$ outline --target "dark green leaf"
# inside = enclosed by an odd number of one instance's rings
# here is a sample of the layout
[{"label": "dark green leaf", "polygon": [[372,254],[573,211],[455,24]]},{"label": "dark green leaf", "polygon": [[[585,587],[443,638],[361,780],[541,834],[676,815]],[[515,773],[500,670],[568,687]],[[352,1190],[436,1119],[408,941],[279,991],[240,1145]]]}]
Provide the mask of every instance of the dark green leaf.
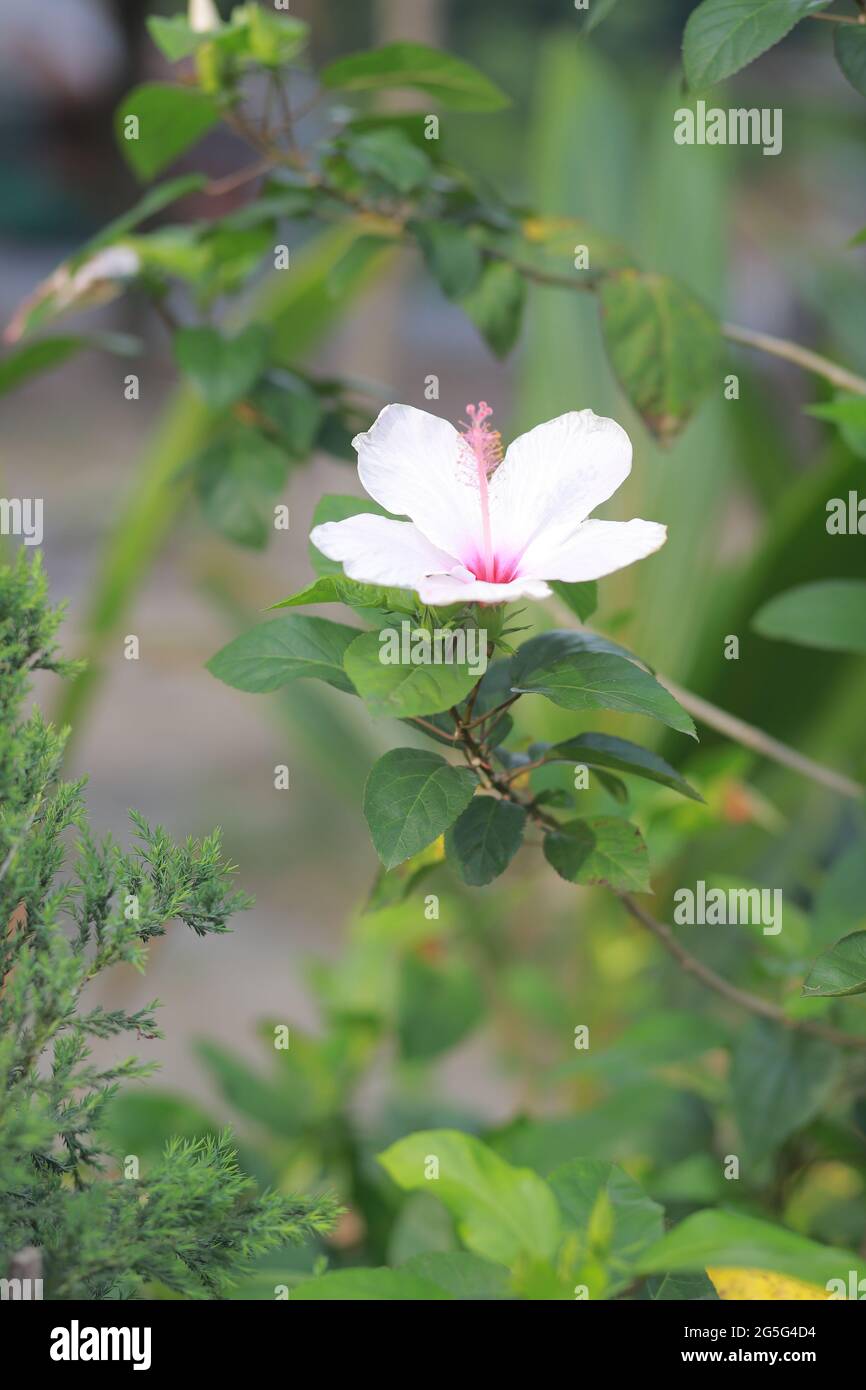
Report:
[{"label": "dark green leaf", "polygon": [[[219,119],[219,109],[211,98],[195,88],[159,83],[148,83],[132,89],[115,113],[115,130],[120,149],[140,179],[148,180],[170,164],[214,126]],[[127,117],[136,117],[138,122],[137,135],[128,121]]]},{"label": "dark green leaf", "polygon": [[475,796],[467,808],[446,835],[446,851],[449,861],[455,863],[463,880],[471,886],[485,886],[503,873],[521,844],[526,820],[526,812],[519,806],[491,796]]},{"label": "dark green leaf", "polygon": [[626,1172],[611,1163],[591,1158],[577,1158],[555,1170],[548,1179],[560,1206],[567,1228],[578,1233],[586,1246],[592,1243],[594,1218],[602,1204],[608,1208],[607,1237],[603,1248],[596,1252],[607,1270],[610,1282],[608,1294],[630,1283],[634,1266],[641,1253],[662,1237],[664,1212]]},{"label": "dark green leaf", "polygon": [[817,958],[810,970],[803,985],[803,994],[811,996],[843,996],[860,994],[866,992],[866,930],[849,934]]},{"label": "dark green leaf", "polygon": [[354,608],[381,610],[385,612],[414,614],[415,608],[414,598],[409,591],[382,588],[361,583],[338,574],[322,576],[302,591],[270,606],[274,609],[338,602]]},{"label": "dark green leaf", "polygon": [[386,127],[363,132],[347,140],[345,146],[347,157],[352,165],[362,173],[376,176],[401,193],[409,193],[428,180],[432,172],[432,164],[426,153],[398,129]]},{"label": "dark green leaf", "polygon": [[197,461],[195,467],[196,485],[205,515],[217,530],[236,543],[259,549],[264,548],[269,540],[273,524],[273,499],[285,484],[288,471],[286,456],[260,433],[239,425],[213,443]]},{"label": "dark green leaf", "polygon": [[523,277],[505,261],[489,260],[482,270],[480,278],[472,290],[458,301],[497,357],[506,357],[517,341],[521,327],[525,297],[525,282]]},{"label": "dark green leaf", "polygon": [[278,381],[264,380],[256,387],[251,396],[251,403],[278,432],[281,443],[294,460],[305,460],[311,451],[324,416],[324,411],[318,395],[300,379],[292,380],[282,375]]},{"label": "dark green leaf", "polygon": [[599,289],[603,333],[610,361],[629,399],[654,435],[663,443],[669,443],[684,426],[716,380],[719,361],[720,332],[716,319],[687,289],[666,276],[627,269],[604,276]]},{"label": "dark green leaf", "polygon": [[[450,662],[432,663],[432,638],[424,647],[423,654],[431,659],[418,664],[384,661],[383,657],[391,643],[391,635],[371,631],[359,636],[345,655],[345,670],[373,716],[402,718],[443,712],[463,700],[479,679],[479,673],[464,663]],[[413,639],[430,637],[421,629],[415,629],[412,634]],[[395,635],[399,643],[402,633],[398,630]]]},{"label": "dark green leaf", "polygon": [[435,1250],[413,1256],[401,1266],[402,1270],[432,1283],[450,1293],[453,1298],[463,1301],[494,1301],[508,1299],[510,1287],[510,1274],[506,1268],[483,1259],[467,1251],[439,1251]]},{"label": "dark green leaf", "polygon": [[618,0],[589,0],[588,7],[582,16],[581,32],[588,34],[600,25],[610,14],[618,3]]},{"label": "dark green leaf", "polygon": [[386,753],[374,766],[365,785],[364,812],[376,850],[385,867],[390,869],[419,852],[450,827],[471,800],[476,784],[476,776],[470,769],[450,766],[441,756],[425,750],[398,748]]},{"label": "dark green leaf", "polygon": [[188,376],[212,410],[225,409],[247,394],[263,370],[267,357],[267,336],[261,325],[252,325],[233,338],[225,338],[217,330],[205,327],[181,329],[175,336],[174,345],[178,365]]},{"label": "dark green leaf", "polygon": [[769,1020],[757,1019],[740,1036],[733,1056],[731,1084],[735,1116],[751,1155],[756,1159],[762,1158],[782,1144],[793,1133],[804,1126],[820,1110],[839,1075],[840,1054],[833,1045],[786,1028]]},{"label": "dark green leaf", "polygon": [[254,693],[272,691],[296,678],[311,677],[323,680],[340,690],[353,694],[353,688],[343,668],[343,657],[346,649],[359,633],[357,629],[314,616],[293,614],[258,625],[229,643],[207,663],[207,668],[219,679],[235,688]]},{"label": "dark green leaf", "polygon": [[429,220],[410,223],[410,229],[418,241],[430,271],[447,297],[457,299],[473,290],[481,276],[482,266],[481,252],[465,228],[451,222]]},{"label": "dark green leaf", "polygon": [[599,646],[605,639],[590,637],[593,644],[589,646],[581,633],[554,633],[530,640],[519,649],[512,663],[512,689],[517,692],[542,694],[560,706],[571,709],[608,708],[628,713],[641,713],[660,720],[674,729],[696,737],[693,723],[665,688],[632,661]]},{"label": "dark green leaf", "polygon": [[702,802],[702,798],[670,764],[656,754],[629,741],[598,733],[587,733],[551,746],[544,753],[546,761],[562,761],[580,763],[595,768],[605,768],[624,773],[630,773],[666,786],[694,800]]},{"label": "dark green leaf", "polygon": [[755,631],[768,638],[790,642],[808,647],[861,654],[866,653],[866,580],[825,580],[799,586],[776,596],[760,608],[751,623]]},{"label": "dark green leaf", "polygon": [[484,999],[476,974],[466,963],[459,960],[429,963],[411,953],[404,962],[401,973],[397,1027],[401,1055],[405,1058],[428,1060],[454,1047],[480,1023],[484,1012]]},{"label": "dark green leaf", "polygon": [[705,0],[692,11],[685,27],[683,42],[684,66],[689,87],[696,89],[712,85],[737,72],[784,38],[803,17],[826,7],[830,0]]},{"label": "dark green leaf", "polygon": [[859,833],[834,861],[823,878],[816,894],[812,923],[812,941],[819,947],[830,945],[866,920],[866,837]]},{"label": "dark green leaf", "polygon": [[571,882],[581,884],[604,884],[623,891],[650,892],[648,855],[645,844],[636,826],[618,817],[596,817],[591,819],[570,821],[544,837],[544,855],[560,876]]},{"label": "dark green leaf", "polygon": [[480,71],[456,56],[417,43],[393,43],[368,52],[364,52],[339,59],[325,68],[319,75],[324,87],[353,91],[376,91],[394,88],[419,88],[447,108],[468,111],[494,111],[509,105],[508,98]]}]

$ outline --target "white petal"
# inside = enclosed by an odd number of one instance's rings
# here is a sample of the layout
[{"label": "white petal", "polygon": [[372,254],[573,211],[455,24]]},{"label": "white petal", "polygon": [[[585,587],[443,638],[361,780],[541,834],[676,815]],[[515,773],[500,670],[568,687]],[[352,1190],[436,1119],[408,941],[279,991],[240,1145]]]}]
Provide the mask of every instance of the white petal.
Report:
[{"label": "white petal", "polygon": [[537,540],[547,553],[565,542],[596,507],[612,495],[630,473],[632,450],[628,434],[614,421],[585,410],[562,415],[537,427],[517,438],[508,448],[505,459],[492,478],[490,490],[493,537],[496,551],[521,559],[520,569],[530,573],[540,573],[532,551]]},{"label": "white petal", "polygon": [[455,572],[471,577],[455,558],[432,545],[414,525],[367,513],[336,522],[325,523],[314,528],[310,537],[314,546],[330,559],[342,562],[347,576],[358,581],[378,585],[417,589],[421,581],[429,574],[446,575]]},{"label": "white petal", "polygon": [[477,489],[473,490],[466,468],[460,468],[461,445],[459,432],[447,421],[405,404],[385,406],[370,430],[357,436],[353,442],[359,457],[359,477],[367,493],[388,511],[397,516],[408,516],[430,541],[453,555],[466,556],[476,552],[481,531],[480,508]]},{"label": "white petal", "polygon": [[582,524],[567,543],[545,555],[539,554],[539,563],[534,570],[546,579],[570,582],[582,582],[602,577],[642,559],[660,548],[667,538],[667,528],[657,523],[636,519],[623,523],[590,519]]},{"label": "white petal", "polygon": [[518,578],[506,583],[493,583],[475,580],[471,575],[466,581],[455,575],[436,575],[424,579],[417,588],[421,601],[434,607],[469,602],[491,604],[516,601],[521,598],[542,599],[550,597],[552,592],[548,585],[541,580],[529,578]]}]

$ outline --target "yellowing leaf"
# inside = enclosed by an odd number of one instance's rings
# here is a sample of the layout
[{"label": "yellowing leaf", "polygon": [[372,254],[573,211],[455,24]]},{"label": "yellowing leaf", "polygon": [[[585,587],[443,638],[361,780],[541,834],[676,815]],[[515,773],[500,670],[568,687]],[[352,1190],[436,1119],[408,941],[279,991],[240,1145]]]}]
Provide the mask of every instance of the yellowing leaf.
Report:
[{"label": "yellowing leaf", "polygon": [[766,1271],[730,1268],[707,1268],[707,1273],[721,1299],[745,1301],[776,1301],[795,1300],[816,1301],[829,1299],[829,1292],[819,1286],[788,1276]]}]

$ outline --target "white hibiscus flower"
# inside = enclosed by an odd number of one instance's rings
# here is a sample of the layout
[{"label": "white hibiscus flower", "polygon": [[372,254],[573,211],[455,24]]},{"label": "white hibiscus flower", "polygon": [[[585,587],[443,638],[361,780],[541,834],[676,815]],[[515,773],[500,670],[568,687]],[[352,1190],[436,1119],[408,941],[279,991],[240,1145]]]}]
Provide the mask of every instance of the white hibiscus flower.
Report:
[{"label": "white hibiscus flower", "polygon": [[447,421],[407,405],[387,405],[369,431],[354,438],[360,479],[369,496],[400,520],[365,514],[313,528],[311,542],[330,559],[342,562],[347,576],[360,582],[415,590],[424,604],[443,605],[467,602],[498,603],[523,598],[543,599],[552,594],[547,581],[586,582],[606,575],[658,550],[667,538],[664,525],[637,519],[624,523],[590,519],[590,513],[612,495],[630,473],[632,450],[628,435],[617,423],[587,410],[568,413],[535,428],[513,441],[503,457],[499,434],[489,428],[490,409],[484,402],[467,408],[468,422],[460,433]]}]

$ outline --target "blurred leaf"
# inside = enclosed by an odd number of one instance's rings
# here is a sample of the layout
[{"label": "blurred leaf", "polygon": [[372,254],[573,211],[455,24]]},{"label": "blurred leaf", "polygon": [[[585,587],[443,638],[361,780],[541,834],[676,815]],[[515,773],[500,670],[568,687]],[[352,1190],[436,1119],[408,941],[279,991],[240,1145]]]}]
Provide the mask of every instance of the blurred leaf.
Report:
[{"label": "blurred leaf", "polygon": [[855,89],[862,95],[866,96],[866,25],[840,25],[835,26],[834,47],[837,61],[844,75]]},{"label": "blurred leaf", "polygon": [[806,1125],[820,1110],[839,1076],[841,1063],[839,1052],[833,1045],[763,1019],[756,1019],[739,1037],[732,1059],[731,1083],[734,1114],[751,1155],[758,1160],[775,1150],[792,1134]]},{"label": "blurred leaf", "polygon": [[806,413],[814,417],[835,423],[846,444],[858,457],[866,458],[866,397],[849,395],[837,395],[833,401],[806,407]]},{"label": "blurred leaf", "polygon": [[666,276],[625,269],[605,276],[598,287],[605,344],[614,370],[628,398],[657,439],[664,444],[671,442],[690,418],[715,381],[719,359],[720,336],[717,320],[690,291]]},{"label": "blurred leaf", "polygon": [[395,1270],[384,1268],[369,1269],[357,1268],[331,1272],[301,1284],[291,1290],[291,1301],[438,1301],[451,1299],[453,1295],[446,1290],[412,1273],[402,1267]]},{"label": "blurred leaf", "polygon": [[272,531],[274,497],[285,484],[288,471],[287,459],[277,447],[256,431],[237,425],[212,444],[195,463],[196,485],[205,516],[220,533],[239,544],[258,549],[265,548]]},{"label": "blurred leaf", "polygon": [[300,379],[291,380],[282,373],[276,381],[267,380],[260,382],[251,395],[250,402],[254,409],[262,413],[278,432],[281,443],[294,460],[303,461],[309,456],[324,416],[323,408],[317,394]]},{"label": "blurred leaf", "polygon": [[640,1257],[639,1264],[644,1273],[690,1271],[703,1271],[707,1267],[770,1270],[822,1286],[857,1269],[863,1263],[849,1251],[819,1244],[793,1232],[754,1217],[726,1211],[708,1210],[689,1216]]},{"label": "blurred leaf", "polygon": [[503,873],[521,845],[527,813],[519,806],[491,796],[474,796],[468,807],[446,834],[446,850],[449,861],[455,865],[464,881],[471,886],[485,886]]},{"label": "blurred leaf", "polygon": [[784,38],[804,16],[826,7],[830,0],[705,0],[692,11],[686,24],[683,39],[683,58],[688,85],[693,89],[709,86],[737,72]]},{"label": "blurred leaf", "polygon": [[805,584],[777,595],[759,609],[752,621],[752,628],[763,637],[831,651],[866,653],[866,580],[824,580],[815,583]]},{"label": "blurred leaf", "polygon": [[556,594],[582,622],[587,622],[597,608],[598,600],[598,587],[596,581],[576,582],[553,581],[550,586]]},{"label": "blurred leaf", "polygon": [[647,849],[638,828],[620,817],[596,817],[588,820],[573,820],[546,834],[544,841],[545,858],[562,878],[577,884],[604,884],[620,890],[639,892],[651,892]]},{"label": "blurred leaf", "polygon": [[588,34],[596,28],[610,15],[617,4],[619,0],[589,0],[589,6],[585,13],[579,16],[582,22],[580,31]]},{"label": "blurred leaf", "polygon": [[510,100],[485,75],[469,64],[453,55],[417,43],[392,43],[369,52],[364,52],[339,59],[323,69],[319,76],[324,86],[349,91],[378,91],[393,88],[419,88],[448,109],[467,111],[495,111],[507,106]]},{"label": "blurred leaf", "polygon": [[218,1084],[221,1095],[241,1114],[275,1135],[291,1138],[296,1137],[309,1117],[287,1104],[287,1098],[275,1081],[262,1076],[226,1049],[216,1044],[203,1041],[196,1044],[196,1052]]},{"label": "blurred leaf", "polygon": [[[560,1206],[567,1232],[579,1232],[587,1251],[601,1260],[608,1274],[610,1284],[608,1293],[621,1289],[632,1281],[632,1269],[640,1253],[662,1237],[664,1212],[626,1172],[610,1163],[592,1158],[578,1158],[556,1169],[548,1179]],[[603,1197],[609,1206],[610,1223],[604,1240],[594,1247],[593,1240],[593,1218]]]},{"label": "blurred leaf", "polygon": [[756,1301],[826,1300],[830,1297],[826,1288],[787,1276],[767,1273],[746,1269],[728,1269],[710,1268],[707,1272],[720,1298],[725,1300]]},{"label": "blurred leaf", "polygon": [[676,1063],[694,1061],[707,1051],[726,1046],[728,1039],[726,1030],[713,1020],[702,1015],[682,1012],[662,1011],[652,1013],[626,1028],[613,1042],[594,1046],[588,1051],[578,1052],[573,1060],[557,1069],[557,1076],[581,1073],[606,1076],[618,1084],[634,1080],[650,1071]]},{"label": "blurred leaf", "polygon": [[656,754],[629,741],[598,733],[587,733],[545,748],[544,755],[546,762],[563,761],[581,764],[594,768],[604,768],[641,777],[666,786],[693,800],[703,803],[704,798],[689,785],[677,770]]},{"label": "blurred leaf", "polygon": [[[556,1200],[549,1186],[530,1170],[513,1168],[478,1139],[456,1131],[442,1130],[415,1133],[395,1143],[378,1158],[396,1184],[409,1191],[430,1191],[455,1215],[461,1240],[471,1251],[489,1260],[510,1266],[524,1252],[541,1260],[551,1259],[560,1240],[561,1226]],[[430,1177],[433,1158],[438,1164],[438,1177]]]},{"label": "blurred leaf", "polygon": [[400,192],[406,194],[417,188],[428,180],[432,172],[432,164],[426,153],[399,129],[384,127],[352,135],[345,143],[346,155],[352,165],[362,173],[375,175]]},{"label": "blurred leaf", "polygon": [[86,244],[81,253],[73,259],[75,263],[96,251],[120,239],[141,223],[161,211],[166,207],[191,193],[199,191],[207,185],[207,177],[203,174],[192,173],[176,177],[152,188],[125,213],[116,218]]},{"label": "blurred leaf", "polygon": [[430,963],[411,953],[403,963],[401,972],[397,1030],[401,1055],[408,1060],[428,1060],[454,1047],[481,1023],[484,1013],[484,999],[475,971],[458,959]]},{"label": "blurred leaf", "polygon": [[138,340],[124,334],[100,334],[55,336],[38,339],[14,349],[0,359],[0,395],[12,390],[32,376],[55,369],[81,350],[95,350],[111,352],[121,355],[137,353],[141,345]]},{"label": "blurred leaf", "polygon": [[[120,150],[140,179],[148,180],[177,158],[212,128],[220,118],[219,109],[211,97],[194,88],[161,83],[146,83],[135,88],[125,97],[115,113],[115,133]],[[135,116],[138,121],[138,137],[126,138],[127,118]]]},{"label": "blurred leaf", "polygon": [[513,692],[543,695],[558,705],[573,710],[605,708],[652,717],[683,733],[697,737],[692,721],[665,688],[632,661],[614,653],[615,644],[605,644],[604,639],[578,633],[546,633],[523,644],[513,660],[511,676]]},{"label": "blurred leaf", "polygon": [[217,1135],[221,1127],[206,1111],[184,1097],[151,1088],[144,1091],[125,1090],[109,1100],[101,1126],[110,1145],[124,1154],[161,1158],[166,1144],[174,1137],[192,1140],[210,1134]]},{"label": "blurred leaf", "polygon": [[858,931],[845,937],[818,958],[811,967],[803,986],[803,994],[810,996],[848,996],[866,992],[866,931]]},{"label": "blurred leaf", "polygon": [[414,1256],[402,1266],[403,1270],[446,1290],[453,1298],[463,1301],[492,1301],[508,1299],[510,1295],[509,1270],[466,1251],[431,1251]]},{"label": "blurred leaf", "polygon": [[[448,710],[467,696],[478,680],[478,672],[464,663],[456,662],[408,664],[384,661],[382,640],[380,632],[369,632],[358,637],[345,654],[345,668],[353,684],[374,717],[405,718]],[[422,654],[431,659],[432,640]],[[416,629],[413,638],[424,629]]]},{"label": "blurred leaf", "polygon": [[815,899],[813,918],[813,941],[820,946],[828,946],[866,919],[866,840],[861,833],[834,861],[820,882]]},{"label": "blurred leaf", "polygon": [[267,357],[267,336],[260,324],[250,326],[233,338],[224,337],[215,329],[203,327],[181,329],[174,337],[174,350],[178,365],[190,379],[209,407],[216,411],[226,408],[247,394],[263,370]]},{"label": "blurred leaf", "polygon": [[473,289],[459,298],[460,305],[474,323],[495,355],[504,359],[514,346],[520,333],[526,294],[525,279],[506,261],[489,260],[484,267],[479,280]]},{"label": "blurred leaf", "polygon": [[364,812],[376,850],[387,870],[418,853],[445,831],[466,807],[472,797],[477,779],[471,769],[451,766],[439,755],[420,749],[398,748],[387,753],[374,765],[365,787]]},{"label": "blurred leaf", "polygon": [[186,15],[179,14],[168,17],[151,16],[146,19],[146,26],[153,41],[163,55],[171,64],[192,55],[201,44],[208,41],[208,34],[193,30]]},{"label": "blurred leaf", "polygon": [[358,634],[358,630],[323,618],[297,614],[292,614],[256,626],[221,649],[207,664],[207,669],[221,681],[238,689],[254,693],[272,691],[292,680],[304,677],[320,679],[344,692],[355,693],[343,667],[343,654]]},{"label": "blurred leaf", "polygon": [[452,299],[458,299],[472,291],[481,276],[482,260],[480,249],[465,228],[453,222],[429,220],[410,222],[410,230],[419,243],[429,270],[446,296]]},{"label": "blurred leaf", "polygon": [[253,2],[233,9],[231,18],[232,26],[247,25],[248,33],[246,48],[251,60],[263,66],[274,68],[290,63],[302,50],[307,40],[309,26],[302,20],[282,14],[270,13]]}]

